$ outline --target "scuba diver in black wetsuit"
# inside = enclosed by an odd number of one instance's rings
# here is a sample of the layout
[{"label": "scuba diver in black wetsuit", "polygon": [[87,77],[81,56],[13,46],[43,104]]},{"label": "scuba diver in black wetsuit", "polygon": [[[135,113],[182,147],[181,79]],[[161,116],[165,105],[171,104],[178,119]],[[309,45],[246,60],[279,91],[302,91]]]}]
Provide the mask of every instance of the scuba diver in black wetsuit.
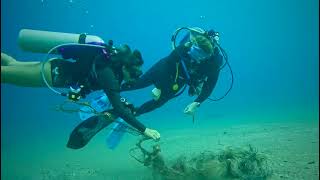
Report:
[{"label": "scuba diver in black wetsuit", "polygon": [[[13,84],[26,87],[43,87],[46,85],[52,90],[58,94],[65,96],[76,102],[80,97],[83,97],[93,91],[102,90],[106,93],[114,109],[104,112],[104,116],[97,116],[82,122],[71,134],[67,147],[75,149],[81,148],[86,145],[91,138],[101,129],[111,123],[115,116],[120,117],[142,134],[153,139],[160,139],[160,134],[155,130],[147,128],[139,122],[123,100],[120,95],[120,86],[123,80],[127,82],[133,81],[142,74],[140,69],[143,62],[140,52],[136,50],[132,52],[127,44],[116,48],[111,41],[107,44],[94,42],[90,43],[80,42],[87,37],[82,33],[79,37],[79,44],[65,45],[51,46],[47,56],[52,52],[58,52],[63,58],[54,58],[44,62],[24,62],[18,61],[1,52],[1,83]],[[42,33],[49,37],[48,40],[56,43],[56,38],[60,36],[69,36],[65,33],[55,34],[53,35],[47,32],[38,31],[35,33],[38,37]],[[61,93],[53,88],[64,88],[70,87],[71,92],[67,93]],[[43,37],[39,38],[30,37],[31,41],[35,39],[43,39]],[[38,42],[46,44],[52,44],[44,42]],[[28,43],[28,47],[33,45]]]},{"label": "scuba diver in black wetsuit", "polygon": [[[199,96],[190,104],[185,108],[184,113],[193,115],[197,107],[210,96],[217,82],[219,76],[219,72],[223,63],[223,57],[220,53],[220,47],[218,43],[219,38],[218,33],[212,30],[208,32],[198,28],[184,28],[190,30],[189,35],[184,38],[185,42],[174,49],[169,56],[165,57],[155,64],[134,83],[133,84],[127,83],[122,85],[121,90],[124,91],[134,90],[144,88],[154,84],[156,88],[152,91],[155,98],[145,103],[136,109],[136,115],[140,115],[151,111],[162,106],[164,104],[169,100],[181,94],[186,87],[186,85],[189,85],[189,90],[188,92],[190,96],[197,95]],[[185,40],[189,37],[189,41]],[[230,88],[227,93],[230,91],[231,87]]]}]

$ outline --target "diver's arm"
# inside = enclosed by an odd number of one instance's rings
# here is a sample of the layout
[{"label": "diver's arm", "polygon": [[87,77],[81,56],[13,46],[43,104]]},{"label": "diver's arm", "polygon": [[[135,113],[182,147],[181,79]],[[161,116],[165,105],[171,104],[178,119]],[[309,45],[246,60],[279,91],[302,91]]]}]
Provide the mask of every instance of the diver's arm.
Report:
[{"label": "diver's arm", "polygon": [[108,90],[110,91],[105,91],[111,103],[114,108],[114,113],[123,119],[129,124],[140,131],[141,133],[145,132],[146,127],[140,122],[137,120],[129,108],[125,107],[123,103],[120,101],[121,95],[120,97],[119,92],[112,91]]},{"label": "diver's arm", "polygon": [[144,132],[146,128],[143,124],[138,121],[130,110],[129,108],[125,107],[125,105],[120,101],[121,97],[119,93],[120,92],[119,83],[117,79],[115,77],[113,71],[108,67],[106,67],[97,73],[99,82],[104,91],[108,97],[114,109],[114,113],[123,119],[129,124],[140,131],[140,132]]}]

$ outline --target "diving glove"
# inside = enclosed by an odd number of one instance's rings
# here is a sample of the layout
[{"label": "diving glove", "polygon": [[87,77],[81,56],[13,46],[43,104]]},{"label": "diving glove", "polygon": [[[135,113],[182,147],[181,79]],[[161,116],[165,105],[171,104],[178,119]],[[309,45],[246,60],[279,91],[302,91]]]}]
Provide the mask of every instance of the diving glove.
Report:
[{"label": "diving glove", "polygon": [[199,102],[194,102],[190,103],[184,110],[184,113],[190,115],[194,115],[195,112],[198,106],[199,108],[200,104]]},{"label": "diving glove", "polygon": [[144,135],[155,140],[159,140],[160,138],[160,133],[157,131],[152,129],[146,128],[144,132]]}]

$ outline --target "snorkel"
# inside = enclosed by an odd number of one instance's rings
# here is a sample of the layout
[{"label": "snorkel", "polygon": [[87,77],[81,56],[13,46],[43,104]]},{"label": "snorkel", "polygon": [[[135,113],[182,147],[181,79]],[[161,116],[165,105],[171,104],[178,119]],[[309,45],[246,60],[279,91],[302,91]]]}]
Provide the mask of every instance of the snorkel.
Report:
[{"label": "snorkel", "polygon": [[[218,101],[222,99],[231,91],[233,84],[234,79],[232,70],[230,65],[228,61],[228,57],[227,54],[224,49],[220,46],[219,37],[219,33],[213,30],[206,31],[200,28],[196,27],[191,28],[187,27],[181,27],[176,30],[172,36],[171,41],[173,50],[177,49],[177,45],[176,40],[178,35],[182,30],[186,30],[190,32],[180,41],[180,44],[191,40],[192,36],[197,35],[202,35],[206,37],[210,40],[213,47],[217,47],[222,55],[225,61],[224,64],[219,67],[218,72],[226,66],[224,65],[228,65],[231,75],[231,84],[229,88],[226,92],[222,97],[216,99],[208,98],[209,100],[214,101]],[[205,52],[194,43],[193,43],[188,53],[190,57],[197,61],[208,58],[210,55],[205,53]],[[184,60],[185,58],[181,55],[179,51],[177,51],[180,57],[183,70],[186,75],[188,81],[190,80],[190,76],[185,64]],[[179,95],[183,92],[180,92]]]}]

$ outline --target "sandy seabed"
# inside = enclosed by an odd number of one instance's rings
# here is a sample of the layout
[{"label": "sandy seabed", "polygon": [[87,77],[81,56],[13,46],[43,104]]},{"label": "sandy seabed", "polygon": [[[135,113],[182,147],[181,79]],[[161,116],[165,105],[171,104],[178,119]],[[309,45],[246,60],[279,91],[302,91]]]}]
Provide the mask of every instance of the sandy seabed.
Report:
[{"label": "sandy seabed", "polygon": [[[181,129],[161,130],[162,137],[161,141],[162,153],[168,163],[181,155],[185,155],[190,158],[193,155],[207,150],[214,151],[224,150],[227,147],[244,147],[249,144],[268,157],[268,162],[272,169],[273,173],[270,179],[281,179],[314,180],[319,179],[319,130],[318,123],[296,122],[288,123],[281,122],[277,123],[257,123],[214,126],[198,127]],[[8,152],[2,148],[1,161],[1,179],[8,180],[80,180],[86,179],[95,180],[118,180],[138,179],[144,180],[151,179],[151,170],[143,166],[129,156],[128,150],[136,144],[137,137],[126,135],[118,148],[114,151],[107,149],[104,143],[105,136],[105,132],[100,132],[84,149],[78,150],[72,150],[65,148],[66,136],[45,146],[41,145],[30,147],[18,148],[14,151]]]}]

